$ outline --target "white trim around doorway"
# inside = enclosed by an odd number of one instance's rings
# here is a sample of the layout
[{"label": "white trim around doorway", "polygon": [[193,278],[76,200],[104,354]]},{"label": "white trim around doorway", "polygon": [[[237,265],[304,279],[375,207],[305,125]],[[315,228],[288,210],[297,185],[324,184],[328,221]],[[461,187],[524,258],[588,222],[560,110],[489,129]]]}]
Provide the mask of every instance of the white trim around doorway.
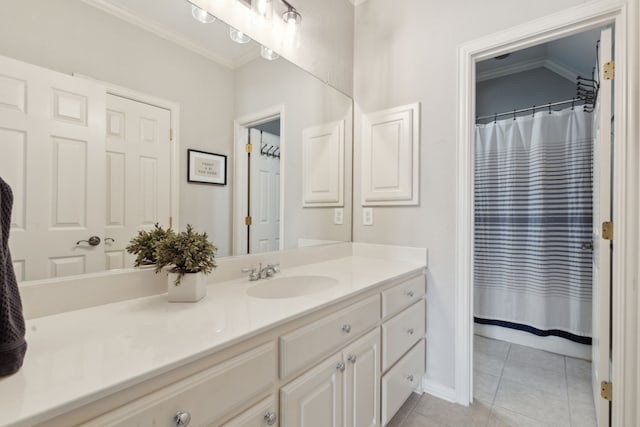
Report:
[{"label": "white trim around doorway", "polygon": [[244,129],[279,118],[281,131],[280,140],[280,202],[279,250],[284,249],[284,230],[285,212],[284,208],[285,198],[285,184],[286,160],[285,109],[284,105],[280,104],[269,107],[263,110],[251,113],[234,120],[234,163],[233,172],[234,176],[233,187],[233,214],[232,221],[233,225],[232,248],[232,254],[235,256],[248,254],[243,249],[247,239],[247,233],[244,221],[247,210],[247,185],[246,178],[248,174],[245,152],[246,141],[241,140]]},{"label": "white trim around doorway", "polygon": [[616,82],[614,92],[616,118],[615,123],[616,147],[613,158],[615,246],[613,269],[612,309],[613,377],[612,427],[636,425],[636,410],[638,394],[637,354],[639,350],[637,337],[638,319],[629,313],[637,313],[639,300],[635,289],[637,274],[638,249],[635,243],[638,236],[638,167],[640,163],[637,144],[638,136],[638,74],[637,63],[639,54],[637,36],[639,17],[637,7],[622,0],[603,0],[589,2],[519,26],[466,43],[458,48],[457,139],[456,279],[455,344],[455,379],[456,401],[466,406],[472,401],[473,379],[473,299],[474,169],[475,77],[476,62],[595,28],[615,24]]}]

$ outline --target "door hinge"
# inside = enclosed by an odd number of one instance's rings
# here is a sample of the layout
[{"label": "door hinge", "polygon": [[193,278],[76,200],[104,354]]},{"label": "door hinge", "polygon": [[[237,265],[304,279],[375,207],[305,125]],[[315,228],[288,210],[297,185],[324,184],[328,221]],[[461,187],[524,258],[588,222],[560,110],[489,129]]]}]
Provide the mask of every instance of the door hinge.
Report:
[{"label": "door hinge", "polygon": [[602,381],[601,384],[601,397],[609,401],[612,401],[612,383],[609,381]]},{"label": "door hinge", "polygon": [[245,223],[248,227],[249,226],[252,224],[252,218],[251,216],[247,216],[246,218],[245,216]]},{"label": "door hinge", "polygon": [[613,222],[609,221],[606,221],[602,223],[602,237],[603,239],[612,241],[614,235]]},{"label": "door hinge", "polygon": [[603,67],[603,74],[604,80],[613,80],[615,76],[615,61],[610,61],[606,63],[605,63]]},{"label": "door hinge", "polygon": [[246,144],[246,151],[247,153],[251,153],[252,151],[252,144],[250,143],[248,144]]},{"label": "door hinge", "polygon": [[173,130],[171,127],[169,130],[169,137],[170,141],[173,141]]}]

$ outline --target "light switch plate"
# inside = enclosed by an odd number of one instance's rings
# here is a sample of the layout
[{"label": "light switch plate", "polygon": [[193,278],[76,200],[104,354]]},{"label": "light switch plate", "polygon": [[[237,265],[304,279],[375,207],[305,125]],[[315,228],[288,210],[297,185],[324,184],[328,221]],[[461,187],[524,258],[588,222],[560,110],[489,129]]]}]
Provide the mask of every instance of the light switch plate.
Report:
[{"label": "light switch plate", "polygon": [[342,208],[335,208],[334,211],[334,224],[337,225],[343,225],[344,221],[344,209]]},{"label": "light switch plate", "polygon": [[363,225],[368,226],[374,225],[373,224],[373,212],[372,208],[368,207],[364,207],[362,213],[363,211],[363,216],[362,221],[363,219]]}]

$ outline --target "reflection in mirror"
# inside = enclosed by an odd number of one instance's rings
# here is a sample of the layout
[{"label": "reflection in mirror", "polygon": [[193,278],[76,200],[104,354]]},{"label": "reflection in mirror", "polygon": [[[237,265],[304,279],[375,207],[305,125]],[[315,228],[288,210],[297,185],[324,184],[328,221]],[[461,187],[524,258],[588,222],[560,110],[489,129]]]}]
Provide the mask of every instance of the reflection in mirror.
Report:
[{"label": "reflection in mirror", "polygon": [[[3,3],[0,18],[0,175],[12,186],[15,196],[10,245],[19,282],[132,267],[134,258],[124,248],[139,229],[150,229],[156,222],[165,227],[184,228],[188,223],[209,234],[220,256],[286,249],[351,239],[352,100],[257,43],[238,44],[230,40],[228,26],[219,20],[205,24],[195,20],[191,4],[184,0],[26,0]],[[187,149],[203,152],[214,176],[192,182],[187,181]]]}]

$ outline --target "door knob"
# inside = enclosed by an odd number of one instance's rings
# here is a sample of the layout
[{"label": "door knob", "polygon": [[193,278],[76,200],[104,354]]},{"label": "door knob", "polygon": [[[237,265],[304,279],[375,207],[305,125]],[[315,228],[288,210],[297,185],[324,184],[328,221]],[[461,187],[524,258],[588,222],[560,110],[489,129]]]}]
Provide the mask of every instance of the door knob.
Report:
[{"label": "door knob", "polygon": [[108,237],[104,239],[104,242],[107,243],[115,243],[115,239],[113,238]]},{"label": "door knob", "polygon": [[345,324],[344,326],[343,324],[342,331],[346,333],[350,333],[351,331],[351,325],[349,324]]},{"label": "door knob", "polygon": [[406,293],[406,294],[408,297],[412,297],[414,296],[414,292],[411,290]]},{"label": "door knob", "polygon": [[336,369],[341,372],[344,372],[346,368],[346,365],[343,363],[341,362],[336,365]]},{"label": "door knob", "polygon": [[98,246],[101,242],[101,241],[100,237],[96,236],[92,236],[87,240],[81,240],[77,241],[76,245],[80,245],[82,243],[88,243],[88,245],[93,246]]},{"label": "door knob", "polygon": [[354,353],[353,355],[349,355],[347,359],[347,360],[353,364],[355,364],[357,359],[357,357]]},{"label": "door knob", "polygon": [[593,250],[593,242],[591,241],[587,242],[586,242],[581,245],[581,249],[584,250]]}]

